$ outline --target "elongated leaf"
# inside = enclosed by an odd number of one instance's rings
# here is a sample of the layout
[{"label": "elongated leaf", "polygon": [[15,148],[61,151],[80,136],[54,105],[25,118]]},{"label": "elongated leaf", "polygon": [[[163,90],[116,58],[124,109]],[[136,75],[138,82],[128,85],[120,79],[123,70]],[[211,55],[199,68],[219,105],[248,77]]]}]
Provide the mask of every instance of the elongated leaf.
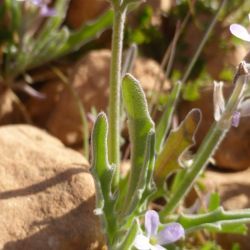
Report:
[{"label": "elongated leaf", "polygon": [[180,83],[182,82],[178,82],[174,87],[167,101],[165,110],[157,126],[156,131],[156,152],[159,154],[162,149],[162,147],[166,138],[166,136],[169,131],[171,124],[173,114],[179,97],[182,84]]},{"label": "elongated leaf", "polygon": [[201,114],[198,109],[194,109],[189,112],[185,119],[176,130],[172,131],[169,136],[163,148],[156,161],[156,163],[154,175],[154,179],[157,186],[162,187],[164,184],[166,179],[172,172],[177,170],[181,168],[180,160],[180,156],[190,148],[194,143],[194,136],[201,118]]},{"label": "elongated leaf", "polygon": [[20,3],[18,1],[6,0],[4,2],[6,12],[10,11],[11,18],[10,19],[10,25],[12,32],[14,32],[18,30],[21,24],[20,22],[21,18],[21,10]]},{"label": "elongated leaf", "polygon": [[58,56],[64,55],[68,53],[76,50],[80,48],[80,47],[88,42],[94,38],[98,37],[104,30],[110,27],[111,27],[113,19],[113,11],[109,10],[108,10],[100,17],[94,21],[89,23],[85,25],[79,30],[75,32],[71,33],[71,34],[68,40],[64,45],[58,52]]},{"label": "elongated leaf", "polygon": [[122,241],[118,247],[117,245],[117,249],[131,249],[133,243],[135,238],[138,233],[140,229],[140,227],[138,219],[136,219],[132,224],[132,226],[131,226],[129,231],[127,232],[127,236],[123,242]]},{"label": "elongated leaf", "polygon": [[115,200],[114,199],[111,190],[111,185],[114,172],[114,168],[111,167],[108,161],[107,135],[108,131],[108,127],[107,118],[104,113],[100,113],[97,118],[94,127],[92,137],[92,169],[91,167],[92,172],[95,177],[95,181],[97,194],[97,207],[96,211],[100,214],[104,225],[105,230],[108,230],[108,235],[113,235],[116,231],[116,222],[109,215],[114,213],[113,209]]},{"label": "elongated leaf", "polygon": [[130,74],[126,74],[123,79],[122,86],[122,93],[124,105],[127,113],[128,119],[129,132],[131,144],[131,169],[129,177],[129,183],[127,195],[127,202],[129,202],[134,193],[136,188],[143,168],[144,160],[144,156],[146,151],[147,139],[150,132],[154,127],[154,123],[150,117],[147,104],[145,95],[138,81]]},{"label": "elongated leaf", "polygon": [[40,48],[43,44],[47,42],[47,39],[49,39],[51,34],[52,33],[58,30],[62,24],[65,18],[67,12],[69,1],[70,0],[57,0],[55,3],[54,7],[57,15],[49,17],[46,22],[43,26],[42,30],[40,31],[38,36],[37,39],[36,47]]},{"label": "elongated leaf", "polygon": [[122,68],[122,76],[123,76],[127,73],[131,73],[132,69],[133,69],[134,63],[137,57],[138,52],[138,48],[136,44],[132,44],[128,50],[125,56],[125,58]]},{"label": "elongated leaf", "polygon": [[108,201],[111,197],[111,177],[112,179],[111,173],[110,175],[112,169],[108,161],[107,153],[108,153],[107,145],[107,141],[108,125],[106,116],[104,113],[100,113],[97,118],[94,127],[92,137],[92,150],[93,154],[92,171],[94,172],[100,183],[102,193],[104,200]]},{"label": "elongated leaf", "polygon": [[152,172],[154,164],[155,146],[155,134],[154,130],[150,130],[147,139],[144,157],[144,163],[140,172],[139,178],[138,178],[136,187],[135,187],[133,196],[132,197],[131,196],[129,201],[126,205],[125,210],[126,215],[130,215],[134,212],[138,212],[137,209],[141,206],[142,206],[141,202],[144,202],[146,198],[142,199],[142,196],[148,194],[152,191]]},{"label": "elongated leaf", "polygon": [[245,223],[250,223],[250,209],[245,209],[233,211],[225,211],[221,206],[215,210],[204,214],[194,215],[183,215],[185,214],[180,215],[178,221],[185,229],[186,233],[193,232],[202,229],[207,229],[211,231],[231,233],[237,233],[242,234],[246,233],[246,229]]}]

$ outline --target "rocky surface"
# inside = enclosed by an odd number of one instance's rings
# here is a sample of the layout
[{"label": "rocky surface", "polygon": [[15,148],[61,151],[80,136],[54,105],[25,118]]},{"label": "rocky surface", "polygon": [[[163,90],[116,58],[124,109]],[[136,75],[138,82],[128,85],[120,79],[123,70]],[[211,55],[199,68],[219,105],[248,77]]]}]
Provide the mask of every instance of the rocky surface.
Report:
[{"label": "rocky surface", "polygon": [[[108,85],[109,73],[110,69],[109,67],[111,56],[110,50],[100,50],[91,52],[78,62],[71,74],[70,81],[73,87],[78,94],[86,112],[91,112],[92,107],[98,112],[102,110],[106,111],[108,103],[109,90]],[[48,119],[47,128],[50,132],[61,140],[67,145],[72,146],[81,146],[82,142],[81,131],[81,121],[78,108],[77,108],[75,100],[69,90],[65,89],[60,95],[59,100]],[[157,78],[164,79],[164,75],[159,66],[154,60],[141,58],[136,60],[133,73],[134,73],[135,77],[139,79],[145,91],[149,91],[153,89]],[[165,90],[169,89],[169,83],[165,80],[164,85]]]},{"label": "rocky surface", "polygon": [[102,236],[100,232],[99,219],[92,213],[95,206],[95,191],[93,179],[89,171],[89,166],[87,161],[78,153],[66,148],[60,141],[52,137],[46,133],[34,127],[26,125],[10,125],[0,127],[0,211],[0,249],[5,250],[29,250],[33,249],[40,250],[64,250],[101,249]]},{"label": "rocky surface", "polygon": [[0,109],[0,125],[11,124],[30,122],[29,116],[20,100],[17,97],[11,89],[7,88],[1,88],[0,93],[0,104],[1,102]]},{"label": "rocky surface", "polygon": [[[237,170],[243,170],[250,167],[250,128],[249,126],[250,118],[243,117],[240,121],[239,127],[236,128],[232,127],[219,147],[214,157],[216,164],[219,168]],[[203,118],[200,126],[196,135],[197,145],[198,146],[200,145],[203,139],[214,120],[213,115],[213,88],[207,88],[202,90],[200,98],[196,101],[192,102],[183,101],[180,103],[179,110],[180,120],[182,120],[187,113],[193,108],[200,108],[202,112]],[[229,96],[232,90],[232,86],[224,88],[225,96]]]}]

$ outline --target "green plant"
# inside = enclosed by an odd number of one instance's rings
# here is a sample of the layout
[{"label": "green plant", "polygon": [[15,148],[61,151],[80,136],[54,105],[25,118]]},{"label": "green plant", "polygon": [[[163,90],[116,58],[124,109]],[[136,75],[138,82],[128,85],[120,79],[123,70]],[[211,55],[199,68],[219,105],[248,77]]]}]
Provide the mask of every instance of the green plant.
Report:
[{"label": "green plant", "polygon": [[[232,125],[236,127],[239,120],[239,113],[246,104],[250,89],[248,81],[250,67],[246,62],[242,62],[237,69],[233,82],[235,87],[229,99],[225,102],[222,92],[222,83],[215,83],[214,93],[215,121],[196,154],[192,156],[186,157],[189,149],[195,142],[194,137],[201,118],[201,112],[196,109],[192,110],[176,130],[171,130],[171,123],[176,104],[183,82],[177,82],[172,91],[160,121],[156,127],[151,118],[144,92],[139,83],[131,74],[127,74],[122,78],[121,64],[124,21],[127,11],[131,4],[138,4],[141,0],[111,0],[114,12],[112,56],[111,69],[109,114],[101,113],[97,116],[92,135],[92,171],[95,179],[97,194],[97,205],[96,214],[100,216],[109,249],[164,249],[164,245],[169,244],[168,249],[178,249],[176,241],[182,237],[185,229],[185,236],[189,237],[191,233],[204,229],[213,232],[222,232],[245,233],[246,229],[245,223],[250,223],[250,208],[238,211],[225,211],[221,206],[217,195],[211,195],[207,209],[193,214],[179,213],[177,208],[181,205],[186,195],[205,168],[209,160]],[[122,105],[125,109],[127,117],[131,146],[131,169],[125,177],[119,175],[120,127],[120,92],[122,96]],[[158,215],[151,211],[147,212],[149,204],[158,198],[165,198],[165,203],[159,211],[160,218],[165,224],[159,224]],[[172,173],[176,173],[172,186],[167,186],[167,181]],[[145,213],[145,227],[141,227],[140,220]],[[190,66],[183,78],[184,82],[190,72]],[[167,226],[166,223],[174,223],[175,226]],[[191,62],[193,66],[197,53]],[[142,232],[145,228],[147,232],[146,236]],[[197,54],[201,50],[199,46]]]},{"label": "green plant", "polygon": [[[69,3],[69,0],[56,0],[52,9],[48,9],[47,5],[43,1],[33,0],[20,1],[14,0],[4,0],[0,7],[0,16],[1,22],[0,27],[0,31],[2,35],[1,40],[1,49],[2,53],[0,73],[2,83],[12,85],[17,77],[31,69],[42,65],[53,60],[75,51],[83,45],[97,36],[105,29],[111,26],[113,13],[108,11],[98,19],[93,22],[87,24],[75,31],[71,31],[63,24]],[[47,10],[42,12],[41,8],[47,7]]]}]

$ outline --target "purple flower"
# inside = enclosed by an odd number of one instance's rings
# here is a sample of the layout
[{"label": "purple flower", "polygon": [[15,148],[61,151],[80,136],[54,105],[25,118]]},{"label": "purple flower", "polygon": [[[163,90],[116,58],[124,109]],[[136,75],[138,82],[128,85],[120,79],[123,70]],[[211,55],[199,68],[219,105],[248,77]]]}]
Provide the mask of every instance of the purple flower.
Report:
[{"label": "purple flower", "polygon": [[51,16],[55,16],[56,14],[56,13],[55,9],[51,8],[50,8],[45,4],[41,5],[40,6],[40,13],[41,15],[46,17]]},{"label": "purple flower", "polygon": [[240,122],[240,119],[244,117],[249,117],[250,115],[250,98],[243,100],[239,105],[238,109],[234,112],[232,116],[231,123],[233,127],[238,127]]},{"label": "purple flower", "polygon": [[50,4],[51,0],[19,0],[17,1],[21,1],[25,2],[24,1],[28,2],[32,4],[38,8],[40,12],[40,15],[45,17],[54,16],[56,15],[56,10],[53,8],[48,7],[48,4]]},{"label": "purple flower", "polygon": [[239,111],[235,111],[232,116],[232,118],[231,123],[233,127],[238,127],[240,122],[241,113]]},{"label": "purple flower", "polygon": [[[250,42],[250,34],[248,30],[243,26],[239,24],[233,24],[231,25],[230,26],[230,30],[232,34],[240,39],[245,41]],[[249,22],[250,20],[250,14],[248,16],[249,18]]]},{"label": "purple flower", "polygon": [[158,213],[153,210],[150,210],[146,212],[145,217],[145,227],[147,235],[139,234],[136,237],[134,242],[134,246],[139,250],[164,250],[165,248],[161,246],[173,243],[177,241],[184,236],[184,228],[178,223],[171,223],[165,226],[165,228],[159,232],[158,231],[159,223],[160,225]]}]

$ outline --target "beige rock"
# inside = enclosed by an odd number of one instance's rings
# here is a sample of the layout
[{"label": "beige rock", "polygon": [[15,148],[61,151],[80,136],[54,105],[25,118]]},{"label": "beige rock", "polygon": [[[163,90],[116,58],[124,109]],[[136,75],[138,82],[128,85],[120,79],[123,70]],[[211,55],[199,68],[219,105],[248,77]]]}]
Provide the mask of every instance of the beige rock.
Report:
[{"label": "beige rock", "polygon": [[[86,112],[90,112],[93,106],[98,112],[102,110],[106,111],[108,103],[109,90],[108,87],[108,82],[110,67],[109,67],[111,56],[110,50],[100,50],[91,52],[81,60],[78,63],[72,72],[70,80],[75,90],[78,94],[84,107]],[[61,140],[67,145],[76,147],[81,145],[82,142],[81,137],[81,122],[79,112],[71,93],[67,89],[61,93],[59,101],[47,122],[47,127],[50,132]],[[153,89],[157,78],[164,79],[164,75],[159,66],[156,62],[150,59],[140,58],[135,62],[134,75],[140,80],[145,91],[148,91]],[[169,84],[166,80],[164,83],[164,88],[166,91],[169,87]]]},{"label": "beige rock", "polygon": [[30,97],[28,101],[26,101],[25,105],[33,123],[37,126],[42,127],[44,127],[53,109],[59,100],[60,94],[65,87],[65,85],[58,79],[54,79],[46,82],[39,90],[39,92],[45,95],[45,99],[39,99],[32,97]]},{"label": "beige rock", "polygon": [[95,206],[95,191],[93,179],[89,172],[89,166],[87,161],[78,153],[67,148],[58,140],[52,137],[46,133],[34,127],[26,125],[9,125],[0,128],[0,195],[0,249],[7,250],[64,250],[101,249],[101,245],[103,241],[100,231],[99,220],[93,213]]},{"label": "beige rock", "polygon": [[[205,179],[206,185],[209,192],[213,191],[217,191],[220,193],[223,207],[227,210],[233,210],[237,209],[250,208],[250,168],[248,170],[236,173],[222,173],[207,171]],[[217,239],[218,243],[222,245],[223,249],[227,250],[228,249],[232,249],[233,243],[239,243],[242,250],[249,250],[250,234],[250,225],[249,230],[247,236],[236,235],[228,234],[221,234],[217,235]]]},{"label": "beige rock", "polygon": [[[240,120],[240,124],[238,128],[232,127],[219,147],[216,152],[214,157],[216,162],[216,166],[226,169],[238,170],[242,170],[250,167],[250,129],[249,124],[250,118],[245,118],[245,117]],[[179,107],[180,120],[182,120],[187,113],[193,108],[200,108],[202,112],[203,118],[200,126],[197,133],[196,137],[197,143],[197,147],[200,145],[203,139],[214,120],[213,115],[213,88],[207,88],[201,91],[201,97],[196,101],[192,102],[182,101]],[[232,86],[224,88],[225,96],[228,96],[232,90]]]},{"label": "beige rock", "polygon": [[30,120],[29,116],[20,100],[17,97],[11,89],[7,88],[2,88],[0,94],[0,104],[1,102],[0,109],[0,125],[21,123],[27,122],[31,121]]}]

